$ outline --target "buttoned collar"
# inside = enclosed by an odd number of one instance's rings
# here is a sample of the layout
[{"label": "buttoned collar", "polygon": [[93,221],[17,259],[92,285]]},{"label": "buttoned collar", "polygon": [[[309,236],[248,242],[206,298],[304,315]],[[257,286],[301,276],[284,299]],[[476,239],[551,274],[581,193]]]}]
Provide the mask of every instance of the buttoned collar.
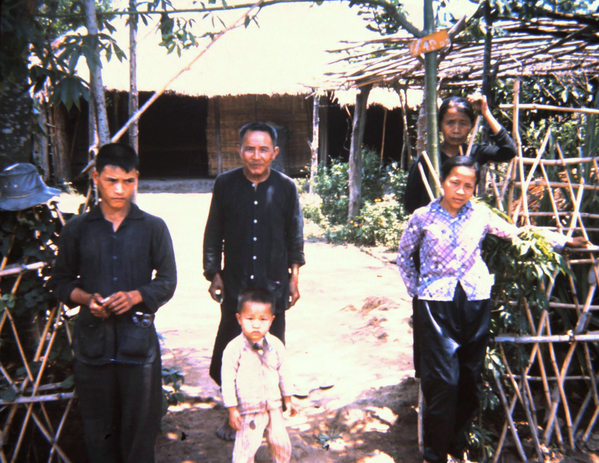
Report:
[{"label": "buttoned collar", "polygon": [[[89,212],[86,217],[87,221],[101,220],[105,219],[103,213],[99,204],[93,207]],[[128,214],[124,219],[131,219],[138,220],[143,218],[143,213],[135,203],[131,203],[131,206]]]},{"label": "buttoned collar", "polygon": [[454,218],[440,203],[443,198],[442,196],[437,198],[431,203],[430,207],[430,211],[448,215],[453,220],[460,218],[467,215],[471,214],[473,207],[472,203],[470,200],[460,208],[460,209]]}]

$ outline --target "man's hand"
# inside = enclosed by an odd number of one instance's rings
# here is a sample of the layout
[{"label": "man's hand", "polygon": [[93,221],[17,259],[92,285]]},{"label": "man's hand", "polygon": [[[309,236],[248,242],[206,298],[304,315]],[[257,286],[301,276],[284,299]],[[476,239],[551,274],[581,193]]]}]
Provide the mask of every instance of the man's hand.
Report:
[{"label": "man's hand", "polygon": [[221,304],[224,296],[224,283],[219,273],[216,273],[214,277],[211,282],[210,286],[208,290],[213,300]]},{"label": "man's hand", "polygon": [[115,293],[104,299],[104,304],[110,312],[119,315],[127,312],[132,309],[132,307],[142,302],[143,299],[139,291],[135,290],[135,291],[126,292],[122,291]]},{"label": "man's hand", "polygon": [[238,431],[240,431],[242,427],[243,423],[243,418],[240,414],[237,408],[238,407],[230,407],[229,409],[228,407],[229,415],[229,423],[232,428]]},{"label": "man's hand", "polygon": [[108,308],[104,305],[102,296],[97,293],[93,293],[95,294],[90,295],[90,299],[88,304],[90,311],[92,315],[98,318],[105,319],[109,317],[111,312]]},{"label": "man's hand", "polygon": [[290,303],[289,308],[293,307],[300,298],[299,287],[299,265],[292,263],[290,280],[289,284],[290,298]]}]

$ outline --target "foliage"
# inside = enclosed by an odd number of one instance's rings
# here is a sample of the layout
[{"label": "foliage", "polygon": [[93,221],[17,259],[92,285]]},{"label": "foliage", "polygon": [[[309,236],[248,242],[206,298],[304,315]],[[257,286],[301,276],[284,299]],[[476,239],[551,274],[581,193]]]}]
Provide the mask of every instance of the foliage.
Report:
[{"label": "foliage", "polygon": [[[99,59],[102,54],[109,61],[113,56],[122,61],[126,55],[111,35],[116,29],[111,23],[116,17],[129,13],[129,9],[116,10],[111,7],[109,0],[103,0],[96,5],[99,34],[94,36],[79,31],[85,24],[83,6],[87,0],[66,0],[30,2],[23,0],[6,0],[2,2],[1,20],[2,40],[3,44],[0,54],[0,90],[9,81],[29,81],[36,92],[44,89],[48,90],[50,104],[63,103],[68,109],[79,104],[81,99],[89,99],[89,85],[74,72],[81,58],[85,58],[90,68],[101,66]],[[170,0],[154,0],[136,3],[137,9],[128,17],[135,25],[140,20],[146,24],[151,14],[159,14],[160,45],[170,53],[175,51],[180,55],[182,50],[199,45],[192,29],[195,20],[177,16],[177,10]],[[204,19],[213,13],[206,12]]]},{"label": "foliage", "polygon": [[335,243],[347,242],[370,246],[381,245],[391,249],[396,249],[403,229],[404,210],[402,204],[406,178],[405,174],[394,163],[384,169],[380,169],[380,158],[376,152],[364,148],[362,153],[363,159],[362,184],[362,198],[363,202],[359,215],[348,222],[348,206],[349,184],[348,163],[333,160],[330,167],[319,169],[314,185],[314,191],[320,198],[320,203],[307,205],[303,209],[304,217],[312,220],[322,227],[327,241]]},{"label": "foliage", "polygon": [[183,392],[181,392],[181,387],[185,380],[184,376],[181,371],[175,368],[170,368],[162,366],[162,381],[163,385],[162,388],[163,408],[162,406],[163,415],[166,414],[168,407],[172,405],[176,405],[185,401],[185,396]]},{"label": "foliage", "polygon": [[[7,263],[7,268],[41,262],[48,264],[54,259],[58,233],[61,227],[60,221],[46,204],[19,211],[0,211],[0,254]],[[0,316],[8,309],[14,321],[24,351],[28,359],[32,359],[50,311],[56,304],[44,285],[48,275],[48,267],[41,270],[22,273],[17,287],[17,275],[0,278]],[[67,385],[71,370],[72,356],[64,325],[59,328],[47,361],[46,370],[48,374]],[[14,380],[21,380],[27,375],[8,322],[0,334],[0,360],[9,371]],[[17,395],[3,377],[0,381],[0,397],[4,400],[12,400]],[[28,367],[33,371],[39,371],[41,363],[29,360]]]}]

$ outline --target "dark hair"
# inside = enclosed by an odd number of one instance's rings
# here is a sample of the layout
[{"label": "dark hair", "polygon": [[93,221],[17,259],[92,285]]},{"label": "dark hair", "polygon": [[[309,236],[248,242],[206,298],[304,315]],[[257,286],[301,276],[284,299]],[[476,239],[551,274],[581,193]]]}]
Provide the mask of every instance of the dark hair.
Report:
[{"label": "dark hair", "polygon": [[138,157],[134,149],[128,145],[120,143],[108,143],[101,147],[96,157],[95,164],[96,171],[99,173],[108,165],[121,168],[125,171],[138,170],[139,162]]},{"label": "dark hair", "polygon": [[237,313],[241,313],[245,304],[248,302],[260,303],[269,305],[271,309],[271,314],[274,314],[276,301],[274,296],[272,292],[267,289],[263,288],[251,288],[249,289],[242,290],[238,297]]},{"label": "dark hair", "polygon": [[458,111],[463,113],[467,115],[473,125],[476,119],[476,115],[474,109],[472,105],[466,98],[458,96],[453,96],[444,99],[438,111],[438,123],[440,127],[444,116],[450,107],[455,107]]},{"label": "dark hair", "polygon": [[242,143],[243,139],[247,132],[255,132],[255,131],[268,133],[270,136],[273,144],[273,148],[277,146],[277,132],[275,128],[269,124],[262,122],[255,121],[245,124],[239,131],[239,136],[240,144]]},{"label": "dark hair", "polygon": [[453,168],[461,166],[471,168],[475,171],[476,184],[478,184],[480,177],[480,165],[472,157],[466,156],[454,156],[448,158],[441,166],[440,172],[441,182],[445,181],[450,174]]}]

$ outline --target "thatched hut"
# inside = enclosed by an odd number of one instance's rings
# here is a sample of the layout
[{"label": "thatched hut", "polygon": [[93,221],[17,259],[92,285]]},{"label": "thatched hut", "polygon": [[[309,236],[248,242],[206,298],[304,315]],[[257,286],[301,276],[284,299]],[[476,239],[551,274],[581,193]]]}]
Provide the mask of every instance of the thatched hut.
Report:
[{"label": "thatched hut", "polygon": [[[322,81],[332,57],[326,50],[338,47],[340,41],[373,38],[373,33],[367,30],[359,17],[344,4],[330,3],[319,7],[302,4],[279,5],[266,8],[258,15],[259,28],[253,26],[228,32],[199,61],[176,79],[142,116],[139,125],[139,148],[142,175],[146,177],[169,176],[212,176],[240,165],[237,152],[238,130],[244,123],[254,120],[263,120],[276,126],[280,132],[280,153],[276,167],[291,175],[303,175],[311,157],[313,91]],[[140,93],[140,106],[191,60],[203,47],[183,51],[180,57],[159,47],[155,29],[148,28],[139,32],[137,85]],[[383,91],[371,98],[371,125],[367,128],[366,143],[379,151],[386,142],[386,155],[398,158],[401,152],[403,124],[400,101],[396,94]],[[321,123],[319,145],[321,157],[346,157],[351,135],[351,106],[355,99],[329,93],[323,99],[320,106]],[[111,133],[115,133],[128,120],[127,109],[129,82],[128,63],[113,59],[103,67],[104,83],[108,91],[110,104]],[[80,148],[73,158],[74,172],[86,163],[86,151]],[[122,47],[126,42],[127,28],[122,26],[115,35]],[[392,128],[383,139],[383,119]],[[239,17],[240,11],[219,14]],[[73,146],[85,147],[86,143],[77,143]]]}]

